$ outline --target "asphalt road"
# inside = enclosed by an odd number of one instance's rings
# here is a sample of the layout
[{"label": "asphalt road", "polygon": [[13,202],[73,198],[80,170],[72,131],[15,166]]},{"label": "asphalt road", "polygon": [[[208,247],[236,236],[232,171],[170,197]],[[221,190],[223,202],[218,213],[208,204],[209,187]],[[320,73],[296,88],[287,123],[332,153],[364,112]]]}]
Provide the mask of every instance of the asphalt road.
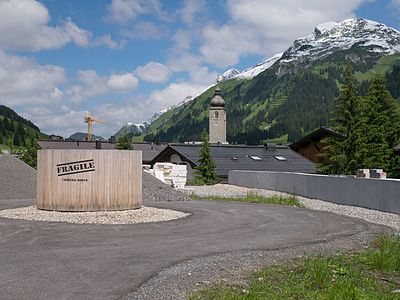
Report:
[{"label": "asphalt road", "polygon": [[[84,225],[16,220],[0,218],[0,299],[116,299],[123,298],[138,289],[140,285],[162,270],[195,257],[201,257],[226,252],[264,249],[277,249],[314,243],[351,235],[369,230],[369,224],[362,221],[329,213],[289,207],[236,203],[201,201],[158,203],[153,206],[180,210],[192,213],[189,218],[160,223],[125,225]],[[30,205],[32,201],[11,200],[7,201],[1,200],[0,209]]]}]

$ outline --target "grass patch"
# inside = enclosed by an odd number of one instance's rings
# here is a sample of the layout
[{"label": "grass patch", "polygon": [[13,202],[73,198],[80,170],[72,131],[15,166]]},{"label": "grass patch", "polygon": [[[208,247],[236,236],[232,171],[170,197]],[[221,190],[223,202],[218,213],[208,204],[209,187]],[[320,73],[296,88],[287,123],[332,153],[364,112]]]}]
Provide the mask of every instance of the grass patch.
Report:
[{"label": "grass patch", "polygon": [[246,196],[240,197],[228,197],[212,196],[202,197],[204,196],[191,195],[191,198],[195,200],[205,200],[228,201],[243,202],[252,203],[269,204],[284,205],[298,207],[303,207],[296,197],[294,196],[287,197],[277,196],[266,197],[252,193],[248,193]]},{"label": "grass patch", "polygon": [[288,263],[266,267],[260,271],[251,275],[247,285],[239,286],[217,285],[189,295],[188,299],[223,299],[227,300],[234,299],[344,299],[400,299],[400,294],[393,291],[400,290],[400,236],[382,236],[373,243],[370,249],[355,255],[341,255],[330,257],[319,255],[311,257],[295,259]]}]

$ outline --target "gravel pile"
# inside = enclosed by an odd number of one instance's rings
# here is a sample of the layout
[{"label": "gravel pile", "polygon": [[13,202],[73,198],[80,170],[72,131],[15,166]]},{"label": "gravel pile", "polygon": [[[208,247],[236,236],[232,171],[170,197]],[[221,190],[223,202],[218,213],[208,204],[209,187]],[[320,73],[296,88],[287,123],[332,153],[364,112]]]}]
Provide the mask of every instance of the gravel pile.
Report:
[{"label": "gravel pile", "polygon": [[[312,199],[296,196],[296,197],[304,207],[314,210],[327,211],[338,214],[362,219],[372,223],[388,226],[400,231],[400,215],[397,214],[384,212],[376,210],[353,206],[341,205],[316,199]],[[188,187],[187,191],[189,191],[199,196],[212,196],[235,197],[246,196],[248,193],[252,193],[265,196],[271,196],[275,195],[284,196],[292,196],[285,193],[269,190],[249,188],[225,184],[218,184],[213,186],[194,186]]]},{"label": "gravel pile", "polygon": [[0,217],[38,221],[63,222],[78,224],[131,224],[155,222],[159,222],[172,220],[186,217],[191,214],[167,209],[162,209],[150,207],[143,207],[139,209],[122,211],[81,212],[67,212],[49,211],[37,210],[35,206],[29,206],[20,208],[4,210],[0,211]]},{"label": "gravel pile", "polygon": [[36,170],[31,167],[19,159],[11,155],[5,154],[0,154],[0,199],[30,199],[36,197],[35,193],[36,189]]},{"label": "gravel pile", "polygon": [[188,201],[192,199],[189,196],[181,192],[162,182],[150,174],[143,172],[142,178],[143,184],[142,190],[143,196],[143,202],[146,203],[165,201]]}]

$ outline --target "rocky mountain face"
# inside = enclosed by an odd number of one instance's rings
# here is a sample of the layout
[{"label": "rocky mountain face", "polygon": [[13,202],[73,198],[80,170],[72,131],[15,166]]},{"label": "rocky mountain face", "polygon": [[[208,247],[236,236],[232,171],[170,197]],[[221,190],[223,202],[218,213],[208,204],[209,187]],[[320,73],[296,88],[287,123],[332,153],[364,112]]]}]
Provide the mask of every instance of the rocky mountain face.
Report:
[{"label": "rocky mountain face", "polygon": [[[293,141],[319,126],[329,126],[330,115],[335,97],[337,97],[342,80],[342,74],[347,63],[352,65],[362,93],[367,90],[369,80],[376,74],[381,74],[387,77],[389,87],[394,97],[398,97],[400,88],[396,81],[400,72],[400,32],[383,24],[364,19],[349,19],[339,23],[330,22],[318,25],[310,35],[297,39],[282,53],[277,54],[255,66],[244,71],[229,70],[223,74],[221,85],[223,96],[226,102],[228,141],[233,142],[256,144],[268,140],[279,142]],[[168,110],[149,126],[145,140],[178,141],[199,140],[201,132],[208,129],[208,106],[213,94],[213,86],[196,98]]]},{"label": "rocky mountain face", "polygon": [[115,135],[116,140],[118,140],[122,137],[127,135],[130,138],[134,137],[132,136],[137,136],[142,134],[145,133],[146,130],[149,125],[147,122],[142,123],[138,124],[135,124],[131,122],[129,122],[125,124]]}]

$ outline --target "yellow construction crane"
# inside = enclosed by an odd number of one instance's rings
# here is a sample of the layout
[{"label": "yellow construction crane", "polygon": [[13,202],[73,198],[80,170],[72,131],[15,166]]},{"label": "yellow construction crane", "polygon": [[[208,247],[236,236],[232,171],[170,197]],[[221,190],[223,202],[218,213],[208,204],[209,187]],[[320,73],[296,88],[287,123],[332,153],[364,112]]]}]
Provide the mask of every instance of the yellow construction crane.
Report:
[{"label": "yellow construction crane", "polygon": [[86,122],[88,125],[88,134],[87,138],[89,142],[90,141],[92,140],[92,130],[93,124],[94,122],[99,123],[106,123],[105,121],[97,120],[93,118],[90,112],[84,115],[85,124]]}]

